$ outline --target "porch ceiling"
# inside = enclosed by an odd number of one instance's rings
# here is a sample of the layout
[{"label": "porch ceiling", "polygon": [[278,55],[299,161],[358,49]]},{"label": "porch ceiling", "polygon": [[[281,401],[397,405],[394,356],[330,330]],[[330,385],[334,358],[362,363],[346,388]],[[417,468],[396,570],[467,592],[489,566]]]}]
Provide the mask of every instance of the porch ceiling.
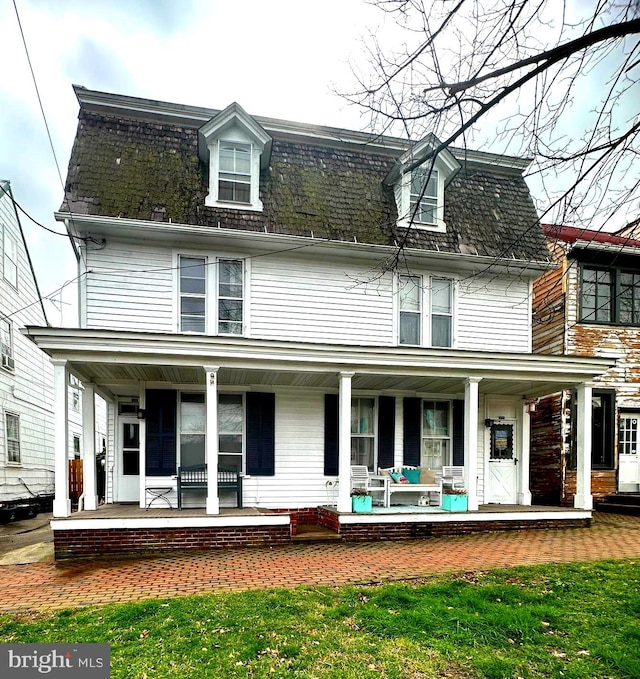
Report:
[{"label": "porch ceiling", "polygon": [[338,388],[338,373],[345,371],[354,373],[353,390],[412,392],[455,395],[463,393],[466,378],[478,378],[480,394],[501,394],[515,396],[537,397],[592,380],[616,363],[611,359],[397,347],[335,345],[172,334],[50,328],[27,328],[25,333],[54,359],[64,359],[82,381],[94,383],[105,391],[119,395],[138,395],[141,380],[150,385],[204,385],[205,366],[219,367],[219,386]]}]

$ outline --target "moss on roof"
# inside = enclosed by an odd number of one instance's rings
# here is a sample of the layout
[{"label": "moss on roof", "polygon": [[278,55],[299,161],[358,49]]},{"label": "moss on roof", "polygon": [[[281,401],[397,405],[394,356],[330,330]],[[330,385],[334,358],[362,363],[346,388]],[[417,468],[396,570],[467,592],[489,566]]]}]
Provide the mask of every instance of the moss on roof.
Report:
[{"label": "moss on roof", "polygon": [[[103,114],[81,109],[77,134],[69,166],[65,208],[80,213],[149,220],[155,213],[176,222],[307,236],[389,245],[401,241],[406,232],[396,230],[396,208],[392,193],[382,185],[395,159],[364,145],[329,146],[313,139],[304,144],[273,134],[270,166],[261,173],[260,192],[264,207],[262,213],[204,206],[208,188],[208,168],[198,160],[198,131],[192,127]],[[464,165],[445,190],[446,234],[411,229],[406,242],[410,247],[449,252],[474,252],[485,256],[541,260],[547,257],[546,245],[529,191],[522,176],[496,167]]]}]

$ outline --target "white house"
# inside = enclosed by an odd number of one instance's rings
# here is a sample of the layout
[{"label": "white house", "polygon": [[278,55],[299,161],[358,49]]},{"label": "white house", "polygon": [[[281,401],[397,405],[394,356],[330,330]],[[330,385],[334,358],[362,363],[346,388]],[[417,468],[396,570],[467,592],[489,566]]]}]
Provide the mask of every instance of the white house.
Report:
[{"label": "white house", "polygon": [[[56,390],[56,493],[54,527],[57,555],[287,541],[299,522],[317,522],[353,539],[428,535],[450,523],[495,526],[590,520],[589,451],[590,382],[612,365],[609,359],[534,355],[531,351],[531,281],[552,266],[523,174],[527,160],[459,149],[445,149],[433,156],[440,142],[432,136],[418,142],[248,115],[237,103],[218,111],[75,88],[81,109],[63,205],[55,217],[65,224],[77,253],[80,278],[80,316],[78,329],[30,327],[27,334],[53,358]],[[534,399],[563,388],[577,389],[580,436],[575,510],[532,512],[529,485],[529,406]],[[68,401],[62,395],[71,373],[84,384],[84,394],[99,393],[108,401],[107,507],[98,510],[92,479],[85,476],[86,512],[71,517],[65,482]],[[420,512],[412,493],[393,495],[405,507],[384,506],[365,516],[351,513],[350,467],[365,465],[373,475],[380,468],[418,466],[440,471],[445,464],[463,467],[469,512],[452,516],[434,507]],[[206,463],[206,487],[188,495],[180,512],[176,476],[179,468]],[[242,479],[241,495],[220,484],[219,467],[236,471]],[[95,427],[92,407],[82,409],[85,433]],[[137,515],[121,503],[136,503]]]},{"label": "white house", "polygon": [[0,507],[11,517],[19,508],[31,514],[43,508],[50,508],[54,489],[53,391],[53,371],[48,356],[19,331],[25,325],[46,326],[47,320],[10,185],[8,181],[0,180],[0,341],[1,349],[0,382]]}]

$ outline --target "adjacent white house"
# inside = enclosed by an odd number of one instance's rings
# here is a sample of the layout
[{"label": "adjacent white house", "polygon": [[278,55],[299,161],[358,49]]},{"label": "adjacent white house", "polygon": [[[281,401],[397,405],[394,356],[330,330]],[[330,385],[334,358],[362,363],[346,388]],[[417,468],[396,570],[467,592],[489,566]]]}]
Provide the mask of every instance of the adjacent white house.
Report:
[{"label": "adjacent white house", "polygon": [[[591,380],[613,364],[605,358],[533,355],[531,349],[532,281],[552,266],[523,175],[528,160],[452,148],[433,154],[440,142],[432,136],[418,142],[248,115],[237,103],[218,111],[75,88],[81,111],[62,207],[55,217],[66,226],[77,255],[80,278],[80,316],[78,329],[31,327],[26,332],[52,359],[55,376],[56,495],[53,525],[58,555],[287,541],[299,522],[317,522],[353,539],[428,535],[454,520],[483,525],[589,519],[592,506],[589,469]],[[535,398],[566,388],[577,390],[580,450],[574,511],[532,512],[529,473],[529,408]],[[381,507],[367,516],[351,513],[350,466],[366,466],[372,475],[382,468],[416,466],[440,471],[445,464],[462,467],[470,512],[455,517],[437,508],[420,508],[410,492],[392,495],[401,504]],[[71,374],[83,384],[85,395],[98,393],[108,402],[107,507],[98,509],[94,479],[85,473],[85,511],[72,517],[66,489],[67,399],[63,396]],[[206,464],[205,482],[178,500],[179,469]],[[92,399],[83,399],[83,427],[87,437],[95,427]],[[232,470],[242,479],[241,488],[226,486],[219,469]]]},{"label": "adjacent white house", "polygon": [[0,505],[7,515],[13,515],[19,509],[32,513],[51,505],[54,489],[53,397],[53,370],[47,355],[19,331],[21,327],[29,325],[47,326],[46,316],[9,181],[0,180],[0,339],[1,353],[0,376]]}]

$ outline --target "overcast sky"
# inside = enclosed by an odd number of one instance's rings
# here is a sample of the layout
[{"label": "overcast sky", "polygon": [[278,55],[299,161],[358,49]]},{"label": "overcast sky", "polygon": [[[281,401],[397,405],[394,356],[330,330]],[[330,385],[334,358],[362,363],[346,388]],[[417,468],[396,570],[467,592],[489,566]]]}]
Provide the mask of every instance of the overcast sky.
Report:
[{"label": "overcast sky", "polygon": [[[78,104],[71,88],[74,83],[90,89],[213,108],[223,108],[235,100],[251,114],[359,130],[366,129],[367,119],[333,93],[333,85],[347,91],[352,80],[349,64],[362,56],[361,41],[370,30],[387,34],[395,29],[381,11],[361,0],[0,0],[0,62],[4,66],[0,84],[0,178],[10,180],[16,201],[39,222],[61,233],[64,225],[54,222],[53,213],[61,205],[63,190],[35,90],[14,8],[16,4],[63,182],[77,125]],[[68,239],[48,233],[24,217],[22,221],[42,294],[46,296],[77,275],[75,259]],[[75,313],[69,313],[76,296],[72,285],[65,290],[65,324],[76,324]],[[51,303],[47,307],[50,323],[60,325],[62,316]]]}]

